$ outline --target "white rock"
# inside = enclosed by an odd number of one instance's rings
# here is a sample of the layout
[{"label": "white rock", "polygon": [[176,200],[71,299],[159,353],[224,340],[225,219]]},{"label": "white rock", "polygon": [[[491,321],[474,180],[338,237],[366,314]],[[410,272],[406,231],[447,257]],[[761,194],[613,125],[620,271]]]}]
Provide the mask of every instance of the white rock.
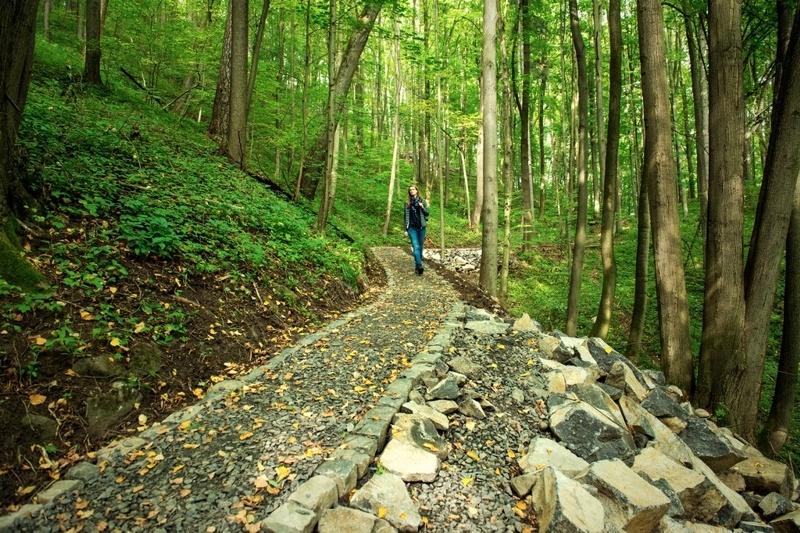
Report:
[{"label": "white rock", "polygon": [[435,454],[414,445],[404,440],[392,439],[386,446],[380,457],[380,463],[386,471],[401,477],[403,481],[412,482],[416,481],[431,482],[436,478],[440,465],[439,459]]},{"label": "white rock", "polygon": [[521,317],[514,322],[512,329],[516,331],[522,331],[541,332],[541,326],[537,323],[525,312]]},{"label": "white rock", "polygon": [[416,532],[421,524],[421,517],[409,495],[404,482],[400,477],[390,473],[375,475],[360,489],[354,495],[350,502],[353,507],[377,515],[382,507],[386,512],[384,518],[400,531],[407,532]]},{"label": "white rock", "polygon": [[414,403],[415,402],[408,402],[402,405],[404,410],[430,420],[438,430],[447,430],[449,426],[449,421],[447,416],[427,405]]},{"label": "white rock", "polygon": [[605,383],[620,389],[635,398],[638,402],[642,402],[646,397],[648,393],[647,389],[636,377],[634,373],[627,364],[621,361],[615,361],[611,366],[610,370],[606,379]]},{"label": "white rock", "polygon": [[519,460],[519,466],[525,472],[533,473],[538,471],[547,466],[552,466],[569,477],[573,478],[582,473],[589,467],[589,463],[577,456],[560,444],[550,439],[541,437],[535,439],[531,444],[528,453]]},{"label": "white rock", "polygon": [[550,532],[600,533],[604,531],[605,519],[605,512],[602,504],[579,483],[571,479],[552,467],[545,467],[540,473],[533,490],[533,503],[538,519],[539,531]]}]

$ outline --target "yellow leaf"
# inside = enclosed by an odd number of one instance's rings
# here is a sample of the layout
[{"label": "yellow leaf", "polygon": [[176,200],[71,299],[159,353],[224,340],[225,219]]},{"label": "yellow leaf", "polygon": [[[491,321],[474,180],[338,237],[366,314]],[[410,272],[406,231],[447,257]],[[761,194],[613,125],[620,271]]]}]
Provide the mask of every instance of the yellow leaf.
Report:
[{"label": "yellow leaf", "polygon": [[65,371],[65,375],[72,377],[78,377],[78,374],[71,368],[70,368]]},{"label": "yellow leaf", "polygon": [[137,493],[144,489],[144,485],[139,485],[135,487],[132,490],[133,493]]},{"label": "yellow leaf", "polygon": [[468,487],[469,486],[473,483],[474,479],[473,477],[469,476],[464,476],[466,477],[462,477],[461,482],[464,487]]},{"label": "yellow leaf", "polygon": [[46,396],[36,393],[29,395],[29,400],[31,405],[35,405],[34,406],[43,404],[46,400]]},{"label": "yellow leaf", "polygon": [[115,482],[118,484],[120,484],[124,482],[125,481],[125,477],[120,475],[115,478]]},{"label": "yellow leaf", "polygon": [[189,420],[185,420],[179,425],[179,429],[183,431],[185,431],[190,427],[191,423],[191,421]]},{"label": "yellow leaf", "polygon": [[526,511],[527,509],[527,503],[523,500],[521,500],[516,503],[516,508],[522,511]]},{"label": "yellow leaf", "polygon": [[508,459],[512,459],[516,458],[516,453],[512,450],[511,449],[507,450]]},{"label": "yellow leaf", "polygon": [[386,507],[381,506],[381,507],[378,508],[377,515],[379,519],[383,519],[387,514],[387,512],[388,512]]},{"label": "yellow leaf", "polygon": [[478,453],[474,450],[470,450],[465,454],[473,460],[477,462],[478,461],[480,461],[480,457]]},{"label": "yellow leaf", "polygon": [[423,447],[428,449],[433,452],[438,452],[439,450],[436,446],[429,442],[425,442],[423,445]]},{"label": "yellow leaf", "polygon": [[277,480],[280,481],[284,479],[290,475],[291,471],[290,469],[284,466],[279,466],[275,468],[275,469],[277,476]]},{"label": "yellow leaf", "polygon": [[176,473],[185,468],[185,465],[181,464],[177,465],[171,470],[172,473]]},{"label": "yellow leaf", "polygon": [[136,324],[134,331],[135,333],[139,333],[143,331],[145,328],[145,323],[143,322],[139,322],[141,323]]},{"label": "yellow leaf", "polygon": [[467,430],[472,431],[475,429],[476,425],[475,421],[469,420],[465,423],[465,428],[466,426]]},{"label": "yellow leaf", "polygon": [[80,316],[82,320],[89,321],[94,320],[95,317],[89,312],[85,310],[81,310],[80,312]]},{"label": "yellow leaf", "polygon": [[198,445],[200,444],[190,443],[186,443],[182,445],[184,449],[195,449],[200,446]]},{"label": "yellow leaf", "polygon": [[36,486],[25,486],[27,487],[17,489],[17,494],[22,496],[27,495],[33,492],[36,488]]},{"label": "yellow leaf", "polygon": [[191,494],[191,489],[185,488],[180,491],[180,496],[184,498],[190,494]]},{"label": "yellow leaf", "polygon": [[204,392],[202,388],[194,388],[192,391],[192,392],[198,399],[202,399]]},{"label": "yellow leaf", "polygon": [[108,288],[108,289],[111,294],[115,294],[116,293],[118,289],[115,287],[112,286]]},{"label": "yellow leaf", "polygon": [[117,347],[121,345],[121,342],[119,338],[115,337],[111,339],[110,344],[111,346],[116,347]]},{"label": "yellow leaf", "polygon": [[239,437],[240,441],[243,441],[248,439],[252,437],[253,436],[253,432],[248,431],[248,432],[241,433]]},{"label": "yellow leaf", "polygon": [[138,421],[140,425],[145,425],[147,422],[148,418],[146,415],[142,414],[141,413],[138,417]]},{"label": "yellow leaf", "polygon": [[47,341],[44,337],[39,336],[35,338],[34,341],[36,345],[41,346],[45,345]]}]

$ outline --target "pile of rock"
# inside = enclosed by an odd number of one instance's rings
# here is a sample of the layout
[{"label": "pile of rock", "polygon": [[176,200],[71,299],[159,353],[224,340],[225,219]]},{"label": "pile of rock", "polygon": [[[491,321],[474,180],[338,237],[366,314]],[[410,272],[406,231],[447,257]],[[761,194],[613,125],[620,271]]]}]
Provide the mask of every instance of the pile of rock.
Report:
[{"label": "pile of rock", "polygon": [[425,259],[441,264],[450,270],[458,272],[475,272],[479,270],[480,266],[481,248],[460,248],[458,249],[447,249],[443,258],[439,249],[428,249],[424,250],[423,255]]},{"label": "pile of rock", "polygon": [[512,488],[522,498],[528,497],[536,511],[541,531],[599,531],[615,530],[638,531],[797,531],[800,526],[800,506],[790,500],[797,499],[796,484],[791,468],[767,458],[727,429],[716,426],[705,411],[693,409],[679,388],[666,386],[661,372],[641,371],[599,338],[579,339],[557,334],[541,336],[539,345],[544,357],[534,360],[526,396],[534,398],[543,424],[548,425],[555,439],[536,438],[519,462],[523,474],[513,479]]}]

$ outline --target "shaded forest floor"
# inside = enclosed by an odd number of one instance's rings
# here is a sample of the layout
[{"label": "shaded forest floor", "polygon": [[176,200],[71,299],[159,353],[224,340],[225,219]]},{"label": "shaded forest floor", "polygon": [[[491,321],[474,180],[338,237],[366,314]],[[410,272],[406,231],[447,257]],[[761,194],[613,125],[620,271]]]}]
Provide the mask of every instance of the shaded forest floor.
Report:
[{"label": "shaded forest floor", "polygon": [[[384,273],[361,247],[341,233],[322,238],[309,231],[315,215],[301,206],[292,205],[218,156],[202,127],[142,101],[142,95],[119,86],[105,90],[87,89],[69,75],[72,58],[45,43],[39,49],[20,139],[23,171],[37,203],[28,206],[21,238],[26,256],[46,277],[50,288],[34,295],[0,280],[0,369],[4,377],[0,393],[0,424],[4,429],[0,451],[0,502],[9,511],[88,453],[116,437],[130,433],[203,396],[208,387],[272,357],[298,337],[370,299],[384,282]],[[119,416],[89,412],[87,405],[108,403],[111,396]]]}]

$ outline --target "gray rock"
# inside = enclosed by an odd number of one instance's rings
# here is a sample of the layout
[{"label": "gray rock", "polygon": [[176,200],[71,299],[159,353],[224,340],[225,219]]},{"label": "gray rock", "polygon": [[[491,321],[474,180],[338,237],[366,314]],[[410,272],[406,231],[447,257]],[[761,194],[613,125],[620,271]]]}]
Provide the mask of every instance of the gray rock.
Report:
[{"label": "gray rock", "polygon": [[598,498],[604,505],[606,512],[606,522],[626,531],[654,531],[670,505],[669,497],[640,477],[622,461],[617,459],[595,462],[579,480],[598,488]]},{"label": "gray rock", "polygon": [[519,465],[523,472],[534,473],[540,470],[545,466],[552,466],[569,477],[575,477],[585,471],[590,466],[587,462],[576,455],[557,442],[547,438],[539,437],[534,440],[531,444],[528,453],[519,460]]},{"label": "gray rock", "polygon": [[597,383],[597,386],[604,390],[609,396],[613,401],[618,401],[624,392],[620,389],[612,386],[606,383]]},{"label": "gray rock", "polygon": [[386,471],[396,475],[407,482],[431,482],[436,478],[440,465],[439,459],[436,454],[414,445],[403,439],[391,439],[380,456],[380,463]]},{"label": "gray rock", "polygon": [[400,531],[409,532],[416,532],[421,524],[421,517],[409,495],[405,485],[401,478],[391,473],[385,473],[380,475],[375,475],[360,489],[354,495],[350,502],[353,507],[377,515],[382,507],[386,512],[384,518]]},{"label": "gray rock", "polygon": [[406,402],[402,407],[403,411],[429,419],[438,430],[447,430],[449,426],[449,421],[447,416],[427,405],[422,405],[412,402]]},{"label": "gray rock", "polygon": [[538,342],[539,349],[545,357],[550,359],[554,359],[554,353],[560,345],[560,341],[558,338],[548,335],[542,335]]},{"label": "gray rock", "polygon": [[240,390],[246,384],[242,381],[238,380],[224,380],[211,386],[206,393],[206,398],[209,402],[226,396],[234,391]]},{"label": "gray rock", "polygon": [[719,479],[732,490],[738,493],[743,493],[746,489],[746,484],[743,476],[734,470],[730,469],[718,474]]},{"label": "gray rock", "polygon": [[375,524],[376,517],[368,513],[355,509],[344,507],[338,507],[326,510],[321,516],[318,525],[318,533],[371,533]]},{"label": "gray rock", "polygon": [[450,449],[450,445],[446,440],[441,437],[433,424],[430,420],[416,415],[398,414],[395,419],[392,429],[392,435],[393,439],[404,440],[409,444],[434,453],[441,459],[447,457]]},{"label": "gray rock", "polygon": [[486,418],[486,415],[480,403],[475,400],[471,398],[466,398],[459,404],[459,411],[466,416],[472,417],[479,420]]},{"label": "gray rock", "polygon": [[40,492],[34,497],[35,503],[43,504],[47,504],[52,502],[63,495],[73,491],[78,490],[83,486],[83,482],[79,480],[61,480],[55,482],[43,491]]},{"label": "gray rock", "polygon": [[627,430],[626,422],[618,406],[612,398],[607,394],[603,388],[594,383],[589,384],[571,389],[579,399],[608,414],[622,428]]},{"label": "gray rock", "polygon": [[93,436],[100,436],[107,430],[119,422],[133,410],[135,405],[141,401],[141,396],[137,390],[123,385],[114,387],[109,391],[101,393],[91,397],[87,400],[86,414],[89,433]]},{"label": "gray rock", "polygon": [[533,492],[533,503],[537,518],[540,531],[588,533],[603,533],[606,520],[605,511],[600,502],[579,483],[569,478],[552,467],[547,466],[539,472]]},{"label": "gray rock", "polygon": [[373,456],[354,449],[339,448],[333,452],[329,458],[331,460],[337,460],[346,461],[352,463],[356,466],[356,472],[357,478],[361,478],[365,474]]},{"label": "gray rock", "polygon": [[448,364],[451,369],[456,372],[471,378],[476,377],[482,373],[483,368],[478,364],[466,357],[462,356],[458,356],[451,359]]},{"label": "gray rock", "polygon": [[362,420],[354,428],[353,433],[373,438],[376,440],[378,449],[382,449],[386,442],[388,428],[395,413],[394,409],[388,406],[383,405],[378,405],[367,412]]},{"label": "gray rock", "polygon": [[72,466],[67,472],[64,478],[68,480],[79,480],[84,482],[88,482],[99,476],[99,468],[97,465],[83,461]]},{"label": "gray rock", "polygon": [[688,417],[685,412],[675,400],[666,393],[665,389],[659,387],[651,391],[642,402],[642,406],[655,416],[659,418],[664,417],[675,417],[684,420]]},{"label": "gray rock", "polygon": [[483,320],[479,321],[469,321],[464,325],[465,329],[471,330],[483,335],[495,335],[505,333],[509,328],[509,324],[501,321],[487,320]]},{"label": "gray rock", "polygon": [[0,532],[15,531],[17,530],[15,526],[17,525],[19,521],[36,515],[45,507],[40,504],[26,504],[13,513],[4,516],[0,516]]},{"label": "gray rock", "polygon": [[705,420],[692,416],[687,421],[687,427],[677,435],[689,446],[693,452],[716,472],[722,472],[747,458],[735,450],[724,440],[717,436],[708,426]]},{"label": "gray rock", "polygon": [[424,404],[425,402],[423,395],[418,391],[414,390],[412,390],[409,394],[409,401],[420,404]]},{"label": "gray rock", "polygon": [[758,506],[760,508],[762,516],[766,519],[773,519],[792,512],[794,509],[792,502],[780,494],[773,491],[762,499]]},{"label": "gray rock", "polygon": [[350,450],[355,450],[371,457],[374,457],[377,451],[377,439],[370,437],[353,433],[347,436],[339,447],[339,449]]},{"label": "gray rock", "polygon": [[552,431],[567,447],[580,457],[590,462],[606,459],[620,458],[624,460],[633,456],[636,451],[632,435],[616,421],[606,413],[583,401],[565,403],[552,411],[549,420]]},{"label": "gray rock", "polygon": [[82,376],[109,377],[116,377],[125,374],[125,366],[112,356],[108,355],[102,355],[83,358],[76,360],[71,368],[77,373]]},{"label": "gray rock", "polygon": [[772,533],[776,530],[771,526],[762,522],[754,521],[741,521],[736,530],[737,533]]},{"label": "gray rock", "polygon": [[445,415],[451,414],[458,411],[458,405],[455,401],[449,400],[434,400],[427,402],[427,405],[441,413]]},{"label": "gray rock", "polygon": [[439,399],[454,400],[459,397],[460,391],[456,377],[452,375],[449,375],[440,381],[429,390],[425,398],[429,400]]},{"label": "gray rock", "polygon": [[619,360],[612,363],[605,382],[612,386],[623,390],[641,403],[645,399],[648,393],[646,388],[639,380],[628,364]]},{"label": "gray rock", "polygon": [[484,309],[480,308],[471,307],[465,310],[465,319],[468,321],[488,321],[497,320],[497,316]]},{"label": "gray rock", "polygon": [[163,354],[160,348],[155,343],[149,342],[142,342],[132,346],[129,355],[131,372],[139,376],[153,376],[157,375],[162,365]]},{"label": "gray rock", "polygon": [[292,501],[287,501],[270,514],[261,524],[262,530],[272,533],[310,533],[314,528],[319,518],[315,512]]},{"label": "gray rock", "polygon": [[31,430],[38,440],[43,441],[48,441],[54,438],[56,435],[58,427],[58,423],[50,417],[29,413],[22,417],[21,424],[27,432]]},{"label": "gray rock", "polygon": [[315,474],[329,477],[336,484],[339,498],[345,498],[350,491],[356,486],[358,475],[358,466],[354,463],[348,460],[340,459],[331,459],[322,462],[315,470]]},{"label": "gray rock", "polygon": [[397,529],[390,524],[390,523],[385,520],[381,519],[376,519],[372,532],[373,533],[396,533]]},{"label": "gray rock", "polygon": [[519,498],[523,498],[530,492],[534,485],[538,474],[532,473],[528,473],[522,475],[513,477],[510,482],[512,490]]},{"label": "gray rock", "polygon": [[518,388],[514,388],[511,392],[511,397],[516,403],[521,405],[524,404],[525,400],[525,396],[523,391],[522,390]]},{"label": "gray rock", "polygon": [[642,370],[642,374],[656,385],[662,386],[666,386],[666,379],[664,374],[662,371],[658,370],[644,369],[646,370]]},{"label": "gray rock", "polygon": [[323,475],[317,475],[302,483],[290,496],[288,500],[313,511],[318,515],[325,509],[332,507],[336,502],[338,498],[338,492],[337,485],[330,477]]}]

